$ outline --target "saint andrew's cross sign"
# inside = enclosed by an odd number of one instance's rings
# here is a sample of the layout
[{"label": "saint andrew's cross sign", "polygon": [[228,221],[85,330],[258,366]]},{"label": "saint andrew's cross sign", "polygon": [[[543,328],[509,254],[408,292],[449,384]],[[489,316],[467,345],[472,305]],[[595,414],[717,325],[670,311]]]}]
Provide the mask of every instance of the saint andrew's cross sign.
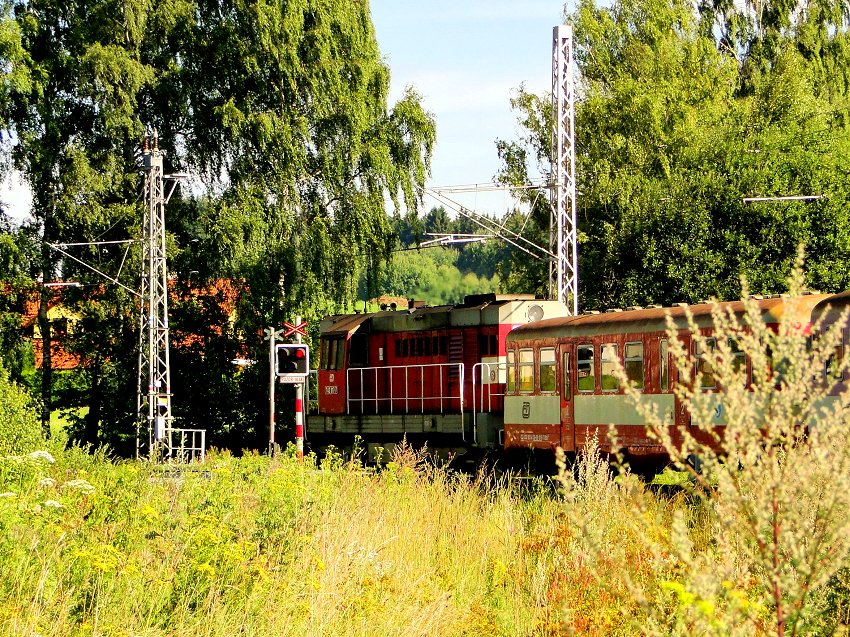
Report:
[{"label": "saint andrew's cross sign", "polygon": [[305,331],[308,323],[305,321],[295,325],[284,322],[284,329],[287,331],[284,331],[283,336],[284,338],[294,334],[307,337],[306,331]]},{"label": "saint andrew's cross sign", "polygon": [[276,330],[271,328],[267,328],[264,330],[265,338],[264,340],[270,340],[273,336],[275,340],[288,337],[294,334],[298,336],[307,336],[306,329],[308,322],[304,321],[296,324],[283,323],[284,327]]}]

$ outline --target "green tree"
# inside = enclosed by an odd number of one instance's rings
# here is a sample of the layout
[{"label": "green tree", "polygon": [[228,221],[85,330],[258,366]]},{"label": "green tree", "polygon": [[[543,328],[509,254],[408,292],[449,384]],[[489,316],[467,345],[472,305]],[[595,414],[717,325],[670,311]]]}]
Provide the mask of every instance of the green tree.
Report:
[{"label": "green tree", "polygon": [[[11,155],[34,191],[32,211],[41,229],[42,250],[38,260],[43,280],[73,275],[95,283],[69,260],[61,261],[46,244],[64,241],[119,239],[138,235],[139,147],[145,123],[157,128],[166,156],[166,171],[183,170],[202,176],[209,191],[194,202],[190,193],[177,192],[167,209],[170,258],[208,280],[226,276],[241,281],[239,324],[226,337],[246,339],[248,357],[263,359],[262,328],[299,313],[310,319],[351,303],[362,269],[377,276],[393,242],[384,199],[416,209],[435,136],[433,120],[410,90],[391,108],[387,105],[389,70],[380,58],[367,4],[327,0],[316,2],[193,1],[125,3],[89,0],[71,3],[20,0],[7,5],[0,44],[6,65],[0,106],[16,139]],[[91,377],[89,392],[104,395],[104,410],[97,408],[101,432],[126,419],[136,401],[119,404],[111,398],[134,393],[133,357],[127,347],[136,337],[131,322],[133,299],[120,291],[99,297],[113,309],[89,313],[85,305],[98,291],[91,287],[77,297],[89,322],[76,341],[87,355],[99,322],[116,340],[105,339],[111,350],[86,359],[108,379]],[[253,414],[262,403],[263,383],[255,384],[248,394],[230,402],[232,416],[241,406]],[[78,254],[116,272],[122,255],[91,248]],[[45,426],[52,406],[50,354],[45,359],[42,387]],[[46,353],[51,339],[46,294],[41,300],[40,321]],[[184,426],[207,426],[190,404],[181,414]],[[213,357],[219,379],[232,372],[224,358]],[[138,272],[138,252],[133,252],[124,267]],[[96,387],[122,387],[104,394]],[[93,436],[93,422],[80,429]]]},{"label": "green tree", "polygon": [[[142,59],[142,42],[146,33],[146,15],[157,8],[150,2],[118,4],[100,1],[66,3],[49,0],[6,3],[3,27],[7,34],[15,34],[20,49],[5,57],[6,121],[16,137],[11,156],[33,192],[32,213],[39,226],[41,245],[37,261],[42,282],[50,282],[59,274],[60,256],[49,247],[50,243],[127,237],[126,214],[134,208],[124,203],[135,199],[137,172],[134,150],[142,131],[138,115],[138,92],[153,79],[153,71]],[[52,400],[51,326],[48,320],[48,293],[41,294],[38,319],[43,341],[42,426],[48,432]],[[62,273],[67,275],[76,271],[66,263]]]},{"label": "green tree", "polygon": [[[746,274],[755,293],[781,290],[800,241],[808,245],[810,286],[826,290],[842,289],[850,283],[847,265],[850,249],[845,172],[848,146],[846,73],[850,67],[847,28],[829,8],[801,12],[802,20],[791,19],[799,7],[794,3],[765,4],[759,20],[731,2],[695,7],[679,0],[620,0],[605,8],[586,0],[568,18],[574,25],[581,98],[576,111],[580,293],[583,307],[601,307],[738,297],[740,273]],[[534,161],[548,172],[549,100],[520,90],[513,103],[527,132],[522,139],[500,143],[504,181],[520,181]],[[822,194],[816,203],[782,202],[745,205],[744,196]],[[514,281],[540,276],[539,268],[527,273],[520,269]]]},{"label": "green tree", "polygon": [[35,451],[43,441],[39,419],[28,392],[14,382],[10,380],[8,372],[0,361],[0,454],[17,454]]},{"label": "green tree", "polygon": [[13,381],[32,389],[35,373],[33,351],[32,345],[25,340],[23,321],[27,303],[34,290],[34,257],[38,250],[34,241],[35,229],[30,225],[14,226],[11,221],[0,213],[0,286],[2,290],[0,297],[0,358]]},{"label": "green tree", "polygon": [[[212,424],[233,445],[241,433],[254,435],[263,422],[267,381],[261,364],[238,372],[230,362],[236,355],[236,338],[245,340],[240,356],[259,361],[267,359],[261,329],[300,317],[311,321],[352,305],[362,272],[373,290],[395,240],[384,205],[388,196],[398,208],[417,209],[435,135],[433,118],[421,108],[417,94],[409,90],[391,109],[388,105],[389,70],[380,57],[367,5],[329,0],[320,2],[199,2],[199,18],[187,31],[172,84],[161,82],[151,102],[166,103],[181,95],[182,107],[156,120],[176,164],[202,174],[211,187],[209,199],[172,206],[167,223],[179,231],[178,271],[197,272],[197,282],[226,276],[240,282],[235,325],[214,313],[203,337],[214,352],[184,350],[174,359],[175,392],[190,388],[192,399],[175,409],[187,426]],[[195,308],[175,305],[177,323],[198,324]],[[208,396],[228,397],[207,420]],[[201,392],[193,388],[199,369],[207,383]]]}]

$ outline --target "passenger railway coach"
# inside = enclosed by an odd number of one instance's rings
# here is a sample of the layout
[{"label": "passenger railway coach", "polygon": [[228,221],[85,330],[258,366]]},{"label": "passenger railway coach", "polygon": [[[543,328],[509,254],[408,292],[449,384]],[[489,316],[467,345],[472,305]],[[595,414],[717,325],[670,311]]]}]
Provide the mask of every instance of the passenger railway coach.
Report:
[{"label": "passenger railway coach", "polygon": [[[696,366],[683,381],[696,382],[706,392],[716,391],[708,352],[696,351],[687,323],[686,306],[680,305],[672,308],[650,307],[550,319],[519,327],[508,334],[506,346],[507,374],[506,383],[504,441],[506,450],[522,448],[574,451],[596,433],[602,448],[608,451],[607,432],[609,424],[615,426],[619,447],[633,457],[662,455],[662,448],[648,437],[643,421],[620,386],[614,374],[615,362],[619,361],[629,378],[678,432],[691,428],[690,415],[671,390],[679,379],[672,363],[665,316],[672,316],[679,340],[695,355]],[[850,301],[850,292],[837,295],[806,294],[790,305],[784,297],[757,298],[766,325],[778,326],[785,312],[795,312],[790,319],[805,333],[826,310],[825,324],[831,323]],[[704,348],[710,351],[715,345],[710,303],[687,306],[701,335],[707,337]],[[744,310],[744,303],[723,303],[740,317]],[[747,366],[748,380],[751,374],[750,363],[741,352],[741,364]],[[722,404],[717,409],[718,426],[722,426]]]},{"label": "passenger railway coach", "polygon": [[388,448],[405,437],[412,444],[455,453],[501,447],[506,363],[505,342],[508,333],[517,326],[542,319],[566,315],[567,309],[559,302],[538,300],[531,295],[483,295],[466,296],[464,304],[430,307],[413,302],[403,310],[330,316],[321,322],[318,379],[318,410],[307,420],[308,440],[315,449],[329,444],[348,449],[359,436],[373,457],[376,447]]}]

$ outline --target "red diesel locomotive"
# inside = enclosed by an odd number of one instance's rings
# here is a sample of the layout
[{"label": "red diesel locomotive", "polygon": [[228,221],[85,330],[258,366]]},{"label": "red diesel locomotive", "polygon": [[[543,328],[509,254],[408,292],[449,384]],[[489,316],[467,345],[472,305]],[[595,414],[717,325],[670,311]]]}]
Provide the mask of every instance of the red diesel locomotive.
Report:
[{"label": "red diesel locomotive", "polygon": [[308,441],[315,449],[331,444],[339,448],[350,448],[358,437],[368,450],[370,460],[374,460],[377,447],[388,449],[405,438],[414,446],[424,445],[442,455],[501,448],[502,440],[506,362],[504,345],[508,332],[522,324],[567,315],[567,310],[560,302],[540,300],[530,295],[468,295],[463,304],[431,307],[412,301],[406,310],[334,315],[321,321],[318,379],[318,410],[307,418]]}]

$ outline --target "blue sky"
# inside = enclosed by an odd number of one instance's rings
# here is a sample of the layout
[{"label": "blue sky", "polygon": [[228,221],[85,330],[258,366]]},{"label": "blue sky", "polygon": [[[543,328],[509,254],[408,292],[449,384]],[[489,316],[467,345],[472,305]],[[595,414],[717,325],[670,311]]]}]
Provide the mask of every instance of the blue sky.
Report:
[{"label": "blue sky", "polygon": [[[514,139],[518,133],[516,118],[510,107],[511,92],[525,82],[528,88],[536,92],[549,91],[551,82],[552,28],[563,22],[563,3],[555,0],[371,0],[370,5],[379,46],[391,70],[393,102],[408,85],[413,85],[423,98],[424,106],[435,115],[437,126],[437,145],[433,155],[431,186],[490,182],[500,166],[494,145],[497,138]],[[503,212],[512,202],[505,194],[456,195],[460,202],[481,212]],[[425,200],[426,210],[436,202]]]}]

